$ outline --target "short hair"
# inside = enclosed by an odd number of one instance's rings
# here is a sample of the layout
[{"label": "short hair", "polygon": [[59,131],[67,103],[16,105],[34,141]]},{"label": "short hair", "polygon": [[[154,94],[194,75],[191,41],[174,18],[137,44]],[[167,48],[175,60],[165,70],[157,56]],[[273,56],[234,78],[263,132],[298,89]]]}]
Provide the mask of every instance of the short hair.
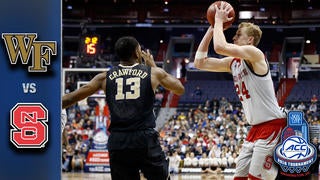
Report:
[{"label": "short hair", "polygon": [[124,61],[128,61],[133,55],[137,48],[139,44],[137,40],[134,37],[130,36],[126,36],[119,38],[115,44],[115,53],[120,59],[120,60]]},{"label": "short hair", "polygon": [[243,22],[239,24],[238,28],[245,28],[245,30],[248,36],[253,36],[254,38],[253,46],[254,44],[254,46],[258,46],[259,43],[262,35],[262,32],[260,28],[256,25],[252,23],[248,22]]}]

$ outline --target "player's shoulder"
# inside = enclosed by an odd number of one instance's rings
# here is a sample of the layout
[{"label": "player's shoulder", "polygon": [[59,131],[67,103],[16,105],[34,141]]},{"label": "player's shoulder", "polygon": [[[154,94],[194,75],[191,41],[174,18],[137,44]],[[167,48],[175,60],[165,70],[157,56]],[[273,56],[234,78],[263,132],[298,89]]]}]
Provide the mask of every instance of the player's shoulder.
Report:
[{"label": "player's shoulder", "polygon": [[264,55],[265,56],[263,52],[258,47],[251,45],[245,45],[241,46],[243,54],[242,52],[242,56],[243,55],[242,59],[245,59],[251,61],[255,61],[264,59]]},{"label": "player's shoulder", "polygon": [[225,57],[221,59],[229,64],[230,67],[231,65],[234,61],[240,61],[241,59],[242,58],[230,57]]},{"label": "player's shoulder", "polygon": [[230,62],[234,60],[235,59],[240,59],[238,58],[228,56],[221,59],[224,61],[229,61]]},{"label": "player's shoulder", "polygon": [[101,80],[106,79],[107,75],[107,71],[103,71],[105,72],[98,73],[94,78],[95,79]]},{"label": "player's shoulder", "polygon": [[96,75],[99,76],[106,76],[108,71],[104,71],[102,72]]}]

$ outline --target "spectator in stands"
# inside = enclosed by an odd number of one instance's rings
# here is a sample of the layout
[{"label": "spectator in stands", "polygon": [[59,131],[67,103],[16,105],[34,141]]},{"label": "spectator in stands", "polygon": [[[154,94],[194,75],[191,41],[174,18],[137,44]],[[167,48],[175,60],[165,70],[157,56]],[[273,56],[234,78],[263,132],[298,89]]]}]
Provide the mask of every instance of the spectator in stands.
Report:
[{"label": "spectator in stands", "polygon": [[232,153],[232,156],[229,157],[228,160],[228,166],[231,168],[235,168],[236,166],[237,160],[237,156],[238,156],[236,152]]},{"label": "spectator in stands", "polygon": [[212,105],[210,101],[211,100],[206,100],[204,106],[204,112],[212,112]]},{"label": "spectator in stands", "polygon": [[183,160],[183,163],[184,167],[188,168],[192,166],[192,161],[190,155],[192,153],[188,152],[187,151],[186,156]]},{"label": "spectator in stands", "polygon": [[69,171],[69,167],[70,161],[68,157],[67,156],[66,150],[64,149],[62,153],[62,171],[64,172],[68,172]]},{"label": "spectator in stands", "polygon": [[291,104],[291,107],[288,109],[290,110],[294,111],[292,110],[297,110],[297,107],[296,109],[295,104]]},{"label": "spectator in stands", "polygon": [[81,172],[84,168],[84,159],[83,155],[78,151],[80,150],[75,150],[75,152],[72,158],[71,164],[73,172],[74,171],[81,170]]},{"label": "spectator in stands", "polygon": [[211,171],[217,171],[215,170],[220,169],[221,172],[220,164],[221,166],[221,158],[216,156],[216,154],[214,153],[209,153],[209,164]]},{"label": "spectator in stands", "polygon": [[314,93],[311,99],[311,103],[317,103],[318,101],[317,97]]},{"label": "spectator in stands", "polygon": [[201,100],[203,94],[202,90],[198,85],[195,90],[193,92],[192,96],[196,99]]},{"label": "spectator in stands", "polygon": [[320,153],[320,142],[318,138],[319,137],[314,137],[312,140],[312,144],[314,145],[317,150],[317,158],[314,164],[311,165],[310,169],[312,173],[319,174],[319,169]]},{"label": "spectator in stands", "polygon": [[196,157],[194,152],[191,152],[190,155],[191,163],[191,167],[195,167],[193,168],[198,167],[199,167],[199,161],[197,157]]},{"label": "spectator in stands", "polygon": [[177,120],[178,119],[180,121],[184,121],[186,118],[186,116],[184,112],[181,112],[178,116]]},{"label": "spectator in stands", "polygon": [[304,102],[300,102],[300,103],[297,108],[297,110],[305,112],[304,111],[306,110],[306,106],[305,106]]},{"label": "spectator in stands", "polygon": [[224,107],[222,108],[226,109],[227,108],[229,103],[227,99],[225,98],[227,97],[221,97],[220,101],[219,102],[220,108]]},{"label": "spectator in stands", "polygon": [[74,154],[74,153],[73,149],[71,145],[67,145],[66,148],[65,152],[63,154],[63,159],[62,159],[63,161],[62,170],[66,172],[72,171],[71,170],[71,162],[73,158]]},{"label": "spectator in stands", "polygon": [[177,154],[179,153],[175,150],[172,150],[172,152],[169,152],[169,172],[175,174],[179,173],[180,172],[179,167],[180,169],[180,165],[181,157]]},{"label": "spectator in stands", "polygon": [[214,157],[221,157],[221,148],[216,144],[214,145],[213,146],[209,153],[209,157],[212,157],[212,155],[210,154],[214,153],[215,154]]},{"label": "spectator in stands", "polygon": [[316,113],[317,111],[317,104],[314,102],[312,102],[309,107],[309,111],[312,113]]},{"label": "spectator in stands", "polygon": [[204,116],[204,113],[203,108],[201,104],[200,103],[196,109],[195,109],[193,113],[194,115],[194,117],[201,118],[205,117]]},{"label": "spectator in stands", "polygon": [[207,168],[209,168],[209,158],[208,158],[206,153],[204,152],[200,158],[199,161],[199,166],[202,170],[202,172],[207,172]]},{"label": "spectator in stands", "polygon": [[233,106],[229,101],[227,105],[225,108],[227,114],[232,114],[233,112]]},{"label": "spectator in stands", "polygon": [[223,170],[228,167],[228,163],[227,159],[226,154],[224,151],[222,154],[221,152],[221,162],[220,166],[222,170]]},{"label": "spectator in stands", "polygon": [[215,97],[213,97],[212,100],[212,106],[215,106],[219,107],[220,106],[219,103],[219,98]]}]

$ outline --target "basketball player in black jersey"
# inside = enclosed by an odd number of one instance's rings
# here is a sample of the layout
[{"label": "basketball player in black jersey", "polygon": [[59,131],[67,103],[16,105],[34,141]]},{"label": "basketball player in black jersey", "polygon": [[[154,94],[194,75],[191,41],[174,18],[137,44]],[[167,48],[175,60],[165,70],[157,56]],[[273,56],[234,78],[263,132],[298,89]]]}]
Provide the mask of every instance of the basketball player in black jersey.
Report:
[{"label": "basketball player in black jersey", "polygon": [[[110,134],[108,142],[108,147],[110,158],[111,176],[113,180],[140,180],[140,170],[148,180],[164,180],[168,178],[168,164],[159,142],[159,134],[154,130],[156,117],[153,112],[153,103],[155,99],[155,91],[158,85],[160,85],[178,95],[184,94],[184,88],[180,81],[164,71],[164,70],[156,66],[153,57],[149,51],[142,51],[138,41],[132,37],[122,37],[115,43],[115,51],[120,60],[120,65],[113,67],[108,71],[101,73],[95,76],[89,83],[75,91],[63,96],[62,101],[63,108],[69,107],[73,104],[91,95],[100,89],[104,90],[106,96],[106,100],[110,110],[111,119],[111,123],[109,127]],[[141,63],[143,57],[145,64]]]}]

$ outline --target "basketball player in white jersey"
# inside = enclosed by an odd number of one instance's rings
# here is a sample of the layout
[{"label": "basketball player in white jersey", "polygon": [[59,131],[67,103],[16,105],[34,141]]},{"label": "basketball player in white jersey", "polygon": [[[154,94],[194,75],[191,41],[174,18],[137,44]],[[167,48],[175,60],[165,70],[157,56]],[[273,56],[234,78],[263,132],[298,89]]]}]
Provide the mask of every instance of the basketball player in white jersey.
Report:
[{"label": "basketball player in white jersey", "polygon": [[[252,126],[243,145],[239,156],[235,174],[233,179],[265,179],[263,180],[275,179],[277,175],[277,167],[273,161],[273,151],[279,140],[281,131],[286,125],[286,112],[278,105],[269,69],[268,63],[263,53],[257,46],[261,38],[262,32],[258,26],[251,23],[242,23],[238,26],[238,30],[233,38],[234,43],[228,43],[223,32],[223,23],[232,20],[227,16],[231,8],[226,4],[222,3],[220,8],[216,7],[216,11],[214,28],[210,25],[200,44],[196,53],[195,60],[195,67],[199,69],[217,72],[230,72],[233,76],[235,90],[238,95],[243,107],[248,123]],[[208,47],[213,37],[214,51],[226,57],[220,59],[211,57],[207,57]]]}]

